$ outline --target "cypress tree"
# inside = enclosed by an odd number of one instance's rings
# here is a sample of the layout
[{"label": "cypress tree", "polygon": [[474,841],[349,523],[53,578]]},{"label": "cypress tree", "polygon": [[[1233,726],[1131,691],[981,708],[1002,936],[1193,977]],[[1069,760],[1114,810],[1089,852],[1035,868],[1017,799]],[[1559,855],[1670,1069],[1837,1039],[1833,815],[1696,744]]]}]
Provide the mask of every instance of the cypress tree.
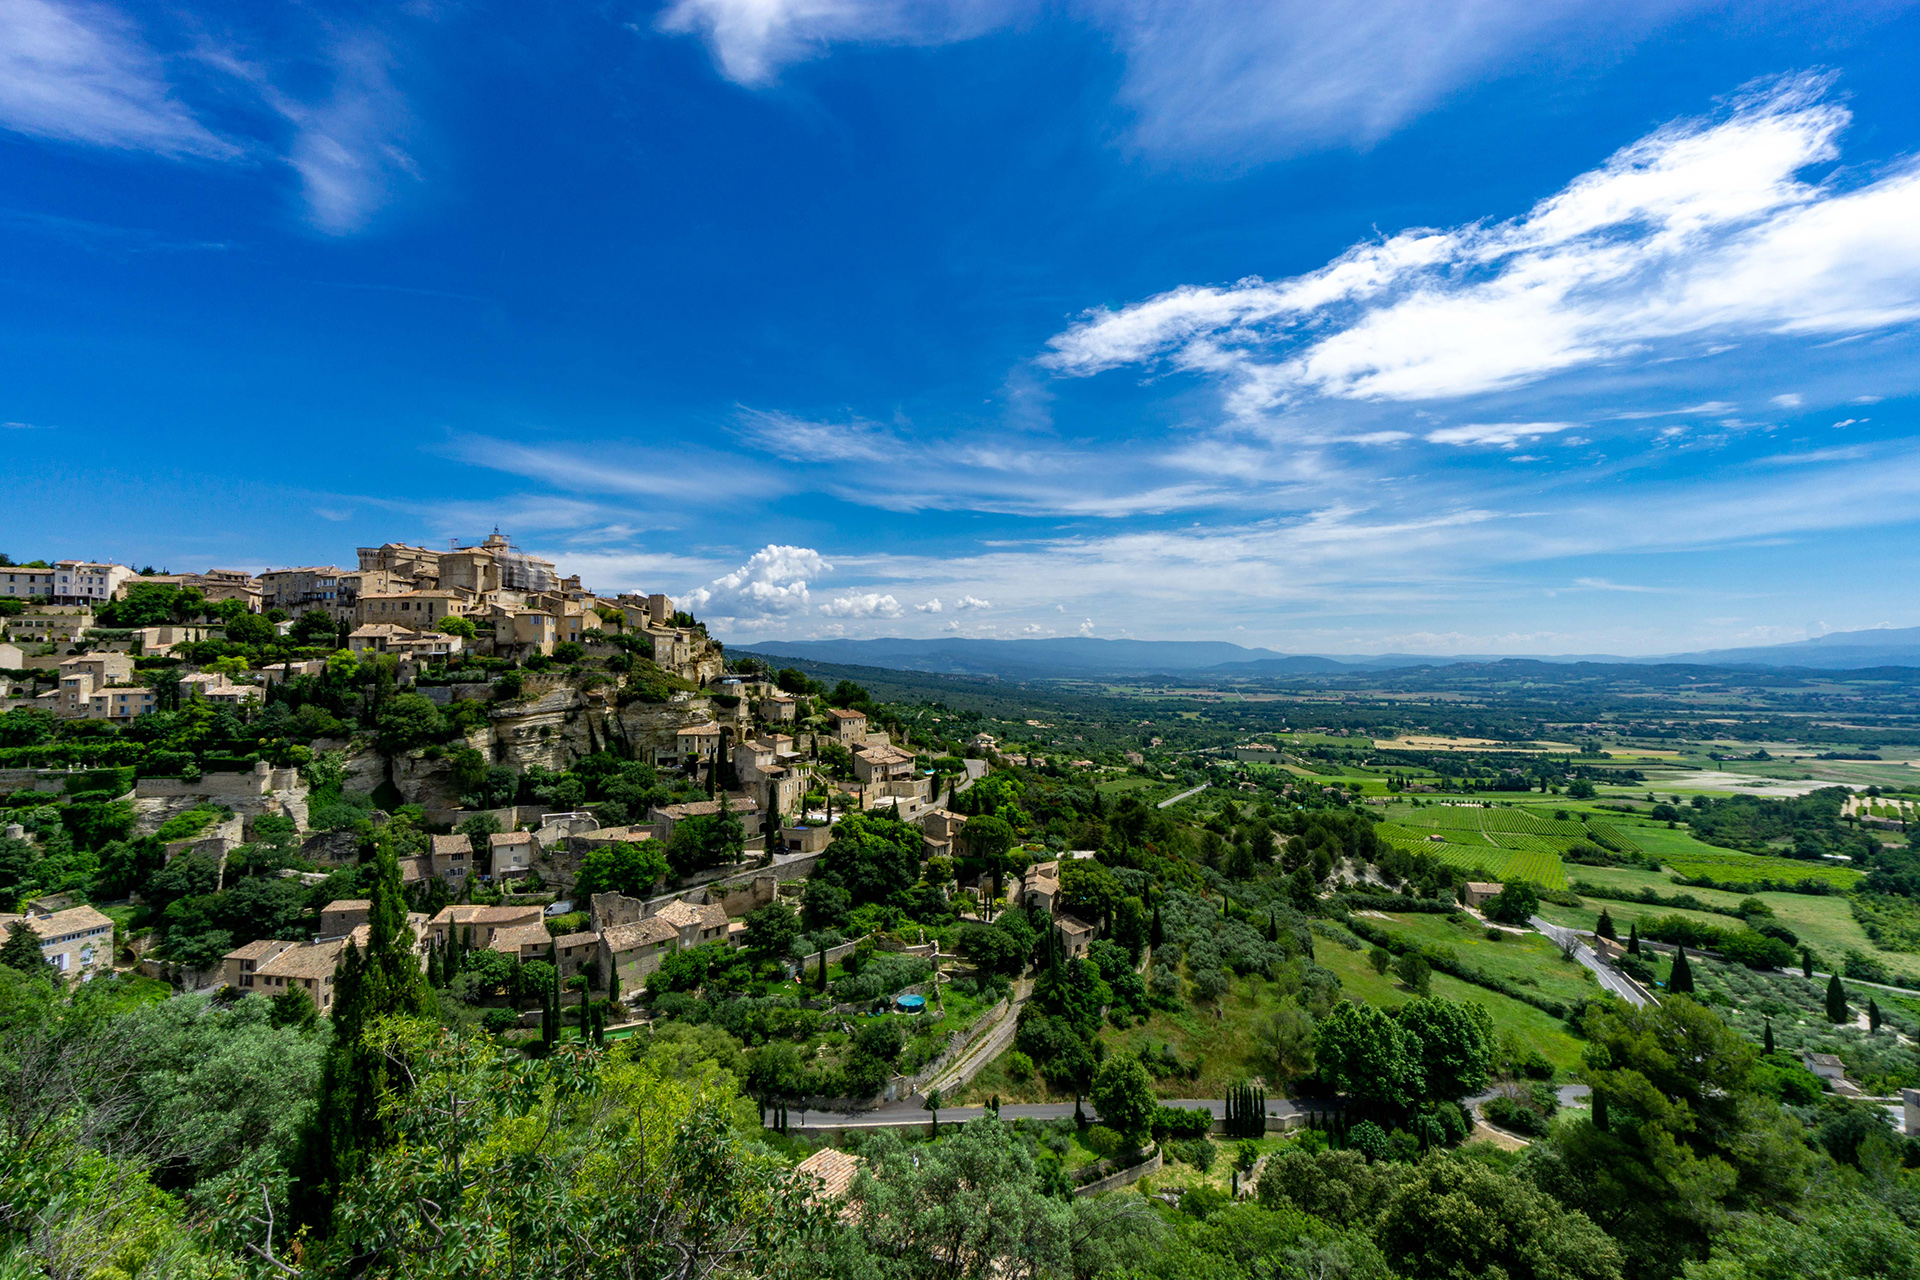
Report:
[{"label": "cypress tree", "polygon": [[1596,936],[1612,941],[1618,941],[1614,923],[1608,911],[1604,907],[1599,916],[1596,926]]},{"label": "cypress tree", "polygon": [[1606,1098],[1603,1094],[1596,1093],[1592,1094],[1592,1110],[1591,1115],[1593,1127],[1605,1132],[1609,1127],[1610,1120]]},{"label": "cypress tree", "polygon": [[1684,946],[1678,948],[1669,977],[1668,988],[1672,994],[1693,994],[1696,989]]},{"label": "cypress tree", "polygon": [[578,1012],[580,1034],[583,1042],[589,1039],[591,1010],[590,992],[583,984]]},{"label": "cypress tree", "polygon": [[1882,1019],[1880,1010],[1875,999],[1870,998],[1868,1006],[1868,1013],[1869,1027],[1871,1031],[1876,1031],[1880,1028]]},{"label": "cypress tree", "polygon": [[1775,1051],[1775,1039],[1770,1016],[1765,1021],[1763,1033],[1763,1054],[1772,1055]]},{"label": "cypress tree", "polygon": [[1627,953],[1637,956],[1641,954],[1640,940],[1637,931],[1637,922],[1630,924],[1630,934],[1627,946]]},{"label": "cypress tree", "polygon": [[1801,962],[1804,978],[1811,979],[1813,975],[1813,962],[1810,947],[1802,946],[1801,951]]},{"label": "cypress tree", "polygon": [[1838,974],[1830,976],[1825,1000],[1827,1021],[1838,1025],[1851,1021],[1845,989]]},{"label": "cypress tree", "polygon": [[427,981],[429,986],[437,989],[446,986],[441,950],[438,946],[430,941],[428,951]]},{"label": "cypress tree", "polygon": [[1277,943],[1279,939],[1279,934],[1276,915],[1270,910],[1267,931],[1267,941]]},{"label": "cypress tree", "polygon": [[818,958],[819,960],[816,989],[822,992],[826,991],[828,969],[827,948],[823,945],[819,950]]},{"label": "cypress tree", "polygon": [[317,1107],[305,1133],[295,1201],[299,1217],[324,1231],[338,1187],[363,1169],[370,1156],[387,1139],[389,1126],[380,1111],[389,1091],[403,1087],[385,1055],[363,1043],[364,1032],[377,1019],[391,1016],[432,1018],[438,1003],[420,967],[408,927],[397,862],[389,842],[381,836],[375,850],[376,881],[370,899],[368,946],[363,954],[350,940],[340,963],[331,1015],[333,1032],[323,1070]]},{"label": "cypress tree", "polygon": [[1149,943],[1156,950],[1162,947],[1165,942],[1165,935],[1160,904],[1156,902],[1154,908],[1150,929]]},{"label": "cypress tree", "polygon": [[617,1010],[619,1006],[620,992],[620,978],[617,960],[611,965],[608,980],[608,1003]]}]

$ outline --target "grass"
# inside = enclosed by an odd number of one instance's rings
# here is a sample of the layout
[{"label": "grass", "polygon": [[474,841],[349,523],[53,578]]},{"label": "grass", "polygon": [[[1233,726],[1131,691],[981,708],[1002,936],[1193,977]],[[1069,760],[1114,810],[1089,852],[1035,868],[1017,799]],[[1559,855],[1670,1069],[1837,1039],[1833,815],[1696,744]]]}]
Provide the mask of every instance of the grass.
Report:
[{"label": "grass", "polygon": [[[1381,926],[1420,945],[1445,947],[1470,966],[1569,1005],[1596,994],[1594,985],[1586,968],[1564,958],[1559,948],[1539,934],[1504,935],[1500,942],[1487,940],[1483,926],[1463,915],[1451,917],[1428,914],[1394,916]],[[1470,921],[1472,928],[1450,922],[1454,920]]]},{"label": "grass", "polygon": [[[1771,892],[1749,895],[1729,891],[1675,886],[1667,874],[1627,868],[1573,867],[1573,878],[1633,893],[1648,887],[1665,896],[1687,894],[1712,905],[1735,908],[1750,895],[1770,905],[1778,921],[1788,927],[1825,962],[1840,962],[1850,948],[1871,956],[1895,974],[1920,978],[1920,955],[1880,950],[1870,940],[1853,915],[1849,898],[1841,894],[1823,895]],[[1539,914],[1552,922],[1582,929],[1592,929],[1602,906],[1611,915],[1622,938],[1633,920],[1675,913],[1723,928],[1738,923],[1730,916],[1589,897],[1584,908],[1570,908],[1542,902]]]}]

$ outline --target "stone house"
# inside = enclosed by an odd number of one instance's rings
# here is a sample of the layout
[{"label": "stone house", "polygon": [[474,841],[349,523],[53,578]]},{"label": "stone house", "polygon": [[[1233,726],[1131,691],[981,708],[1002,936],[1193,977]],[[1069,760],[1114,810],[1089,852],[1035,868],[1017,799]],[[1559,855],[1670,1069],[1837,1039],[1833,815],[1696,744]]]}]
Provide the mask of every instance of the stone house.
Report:
[{"label": "stone house", "polygon": [[111,919],[91,906],[84,905],[50,913],[0,914],[0,940],[4,939],[15,924],[23,924],[38,936],[43,956],[66,981],[90,981],[98,973],[109,972],[112,966],[114,925]]},{"label": "stone house", "polygon": [[346,937],[352,934],[357,927],[367,923],[371,908],[371,900],[358,899],[332,901],[322,908],[318,937],[322,939]]},{"label": "stone house", "polygon": [[671,923],[656,916],[644,920],[602,928],[598,936],[598,961],[602,978],[617,971],[623,991],[634,990],[643,984],[646,977],[658,970],[665,955],[679,948],[681,934]]},{"label": "stone house", "polygon": [[256,977],[259,966],[273,959],[289,949],[303,945],[296,941],[268,939],[260,939],[229,952],[222,960],[222,977],[224,986],[245,992],[259,989]]},{"label": "stone house", "polygon": [[450,591],[426,590],[364,595],[357,598],[355,606],[355,622],[362,627],[372,624],[393,624],[413,630],[427,630],[446,617],[458,615],[462,610],[454,593]]},{"label": "stone house", "polygon": [[1468,882],[1462,889],[1465,905],[1474,910],[1480,910],[1503,891],[1505,884],[1498,882]]},{"label": "stone house", "polygon": [[463,944],[469,941],[476,947],[486,947],[500,929],[527,924],[542,924],[544,917],[543,909],[537,905],[491,907],[469,904],[454,904],[443,908],[428,924],[428,932],[436,945],[444,944],[451,931],[460,930]]},{"label": "stone house", "polygon": [[489,874],[493,880],[524,878],[531,873],[534,860],[540,851],[537,839],[532,832],[505,832],[489,834]]},{"label": "stone house", "polygon": [[853,764],[856,778],[864,784],[892,782],[911,778],[914,774],[914,755],[887,745],[866,747],[853,753]]},{"label": "stone house", "polygon": [[827,712],[828,719],[835,740],[850,749],[865,746],[868,734],[868,719],[864,713],[841,708],[829,708]]},{"label": "stone house", "polygon": [[681,899],[663,906],[651,919],[662,921],[676,930],[682,946],[689,947],[727,939],[729,922],[726,910],[717,904],[696,905]]},{"label": "stone house", "polygon": [[348,940],[343,937],[307,944],[296,944],[258,963],[253,974],[255,991],[270,998],[292,988],[305,990],[321,1014],[329,1014],[333,1003],[335,975]]},{"label": "stone house", "polygon": [[1095,936],[1095,927],[1070,915],[1060,915],[1054,923],[1062,945],[1062,954],[1065,959],[1078,959],[1086,955]]}]

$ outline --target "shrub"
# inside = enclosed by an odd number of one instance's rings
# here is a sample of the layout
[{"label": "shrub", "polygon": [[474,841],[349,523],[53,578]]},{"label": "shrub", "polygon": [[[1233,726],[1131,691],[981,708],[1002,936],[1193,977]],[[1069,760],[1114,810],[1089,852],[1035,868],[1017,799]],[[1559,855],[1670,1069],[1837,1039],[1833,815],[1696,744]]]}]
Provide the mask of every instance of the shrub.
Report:
[{"label": "shrub", "polygon": [[1110,1159],[1121,1153],[1126,1147],[1125,1141],[1118,1132],[1103,1125],[1093,1123],[1080,1136],[1081,1144],[1103,1158]]},{"label": "shrub", "polygon": [[1501,1094],[1481,1105],[1481,1112],[1488,1122],[1510,1132],[1531,1137],[1543,1136],[1549,1129],[1547,1118],[1521,1100]]},{"label": "shrub", "polygon": [[1179,1203],[1180,1211],[1202,1220],[1230,1204],[1230,1195],[1224,1190],[1207,1184],[1189,1188],[1182,1194]]},{"label": "shrub", "polygon": [[1028,1055],[1018,1050],[1014,1050],[1006,1055],[1003,1061],[1005,1072],[1011,1079],[1022,1081],[1030,1079],[1034,1072],[1034,1062]]},{"label": "shrub", "polygon": [[1157,1135],[1165,1135],[1176,1140],[1201,1138],[1210,1131],[1213,1121],[1212,1113],[1204,1108],[1174,1108],[1159,1105],[1155,1110],[1152,1125],[1153,1132]]},{"label": "shrub", "polygon": [[1218,1146],[1210,1139],[1204,1137],[1196,1139],[1181,1141],[1167,1141],[1165,1149],[1169,1156],[1204,1173],[1210,1170],[1218,1154]]},{"label": "shrub", "polygon": [[1445,1141],[1450,1144],[1462,1141],[1471,1131],[1471,1125],[1462,1109],[1452,1102],[1446,1102],[1438,1105],[1432,1114],[1444,1136]]},{"label": "shrub", "polygon": [[1370,1164],[1387,1159],[1390,1151],[1388,1136],[1377,1123],[1369,1120],[1354,1126],[1347,1135],[1347,1147],[1361,1153]]}]

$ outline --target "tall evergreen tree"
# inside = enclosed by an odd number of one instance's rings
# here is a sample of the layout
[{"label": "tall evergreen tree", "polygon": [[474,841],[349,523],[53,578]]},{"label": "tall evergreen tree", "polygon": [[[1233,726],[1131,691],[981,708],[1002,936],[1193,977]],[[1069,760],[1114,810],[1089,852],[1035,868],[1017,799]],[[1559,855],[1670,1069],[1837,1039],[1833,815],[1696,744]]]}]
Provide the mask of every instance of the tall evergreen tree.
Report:
[{"label": "tall evergreen tree", "polygon": [[1835,1024],[1841,1024],[1851,1021],[1851,1016],[1844,987],[1838,974],[1830,976],[1825,999],[1826,1020]]},{"label": "tall evergreen tree", "polygon": [[368,914],[369,941],[364,954],[350,940],[337,973],[331,1017],[332,1037],[320,1084],[318,1103],[305,1135],[296,1207],[304,1221],[325,1230],[336,1189],[359,1172],[387,1136],[388,1124],[380,1112],[387,1093],[403,1086],[384,1054],[366,1042],[365,1033],[380,1018],[395,1017],[432,1018],[438,1005],[413,949],[395,854],[383,834],[376,845],[376,876]]},{"label": "tall evergreen tree", "polygon": [[429,941],[427,979],[429,987],[437,989],[446,985],[441,950],[438,945]]},{"label": "tall evergreen tree", "polygon": [[608,977],[608,1003],[617,1011],[619,1007],[620,993],[620,978],[617,960],[611,965]]},{"label": "tall evergreen tree", "polygon": [[1614,923],[1608,911],[1603,907],[1596,924],[1596,936],[1611,941],[1617,941],[1617,935]]},{"label": "tall evergreen tree", "polygon": [[819,963],[816,984],[817,990],[824,992],[827,988],[828,961],[827,956],[827,948],[823,945],[818,952]]},{"label": "tall evergreen tree", "polygon": [[1810,947],[1803,945],[1801,949],[1801,962],[1803,973],[1803,977],[1811,979],[1813,975],[1813,962]]},{"label": "tall evergreen tree", "polygon": [[1592,1106],[1591,1121],[1595,1128],[1605,1132],[1609,1128],[1610,1120],[1606,1099],[1604,1095],[1596,1092],[1591,1097]]},{"label": "tall evergreen tree", "polygon": [[27,974],[50,977],[54,972],[52,965],[47,961],[39,935],[26,923],[16,920],[7,927],[4,945],[0,945],[0,963]]},{"label": "tall evergreen tree", "polygon": [[1876,1000],[1870,997],[1868,1005],[1868,1011],[1869,1030],[1874,1031],[1879,1030],[1882,1020],[1881,1012]]},{"label": "tall evergreen tree", "polygon": [[1157,950],[1165,944],[1165,935],[1160,903],[1156,902],[1154,908],[1150,929],[1150,934],[1149,938],[1150,946]]},{"label": "tall evergreen tree", "polygon": [[1668,980],[1668,988],[1671,993],[1692,995],[1696,989],[1684,946],[1678,948]]},{"label": "tall evergreen tree", "polygon": [[1637,931],[1637,922],[1630,924],[1630,934],[1627,946],[1627,953],[1637,956],[1641,954],[1640,940]]},{"label": "tall evergreen tree", "polygon": [[1776,1050],[1774,1034],[1770,1016],[1765,1021],[1763,1036],[1763,1054],[1772,1055]]}]

